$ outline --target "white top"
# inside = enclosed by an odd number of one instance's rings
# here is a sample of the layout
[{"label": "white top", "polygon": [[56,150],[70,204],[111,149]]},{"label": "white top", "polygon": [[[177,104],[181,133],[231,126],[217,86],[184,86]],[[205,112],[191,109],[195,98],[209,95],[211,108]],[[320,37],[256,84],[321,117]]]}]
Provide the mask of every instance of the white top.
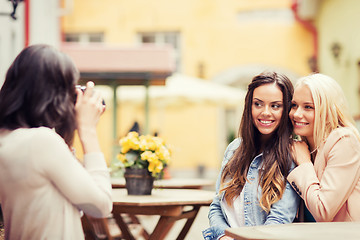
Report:
[{"label": "white top", "polygon": [[84,158],[84,166],[75,158],[61,137],[49,128],[41,127],[42,128],[19,129],[12,131],[0,130],[0,199],[3,213],[6,239],[16,240],[21,239],[58,239],[75,240],[84,239],[80,216],[80,210],[94,217],[104,217],[110,214],[112,209],[111,186],[109,172],[103,154],[99,152],[86,154]]},{"label": "white top", "polygon": [[228,224],[229,222],[230,227],[240,227],[245,226],[244,211],[244,191],[241,191],[240,195],[234,199],[233,204],[232,206],[229,206],[226,201],[224,197],[222,201],[227,218]]}]

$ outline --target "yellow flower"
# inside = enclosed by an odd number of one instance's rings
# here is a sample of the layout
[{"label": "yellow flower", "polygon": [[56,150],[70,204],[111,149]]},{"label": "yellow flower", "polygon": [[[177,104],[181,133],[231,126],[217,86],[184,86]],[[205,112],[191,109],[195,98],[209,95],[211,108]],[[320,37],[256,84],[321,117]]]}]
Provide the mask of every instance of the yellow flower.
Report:
[{"label": "yellow flower", "polygon": [[119,161],[123,163],[124,167],[135,168],[147,168],[149,172],[151,172],[152,176],[156,177],[162,174],[164,167],[169,163],[171,154],[170,150],[167,147],[163,139],[149,135],[140,135],[136,132],[130,132],[124,137],[119,140],[119,144],[121,148],[120,152],[117,157]]},{"label": "yellow flower", "polygon": [[155,152],[159,158],[160,159],[165,161],[168,162],[170,158],[170,151],[164,146],[159,146],[159,147]]},{"label": "yellow flower", "polygon": [[153,140],[155,143],[157,147],[158,148],[165,145],[165,144],[164,140],[158,137],[154,137]]},{"label": "yellow flower", "polygon": [[163,165],[161,161],[157,160],[157,161],[150,162],[148,168],[149,171],[155,173],[160,173],[163,169]]},{"label": "yellow flower", "polygon": [[154,162],[159,160],[158,156],[154,153],[151,151],[146,151],[141,154],[141,159],[143,160],[147,160],[149,163]]},{"label": "yellow flower", "polygon": [[125,157],[125,155],[120,153],[120,154],[117,155],[117,158],[123,163],[125,163],[127,161]]},{"label": "yellow flower", "polygon": [[131,150],[133,150],[135,151],[140,149],[140,143],[137,137],[138,135],[138,133],[134,132],[130,132],[126,137],[122,138],[119,142],[122,147],[121,149],[121,153],[126,153]]},{"label": "yellow flower", "polygon": [[139,136],[138,132],[132,131],[133,132],[129,132],[127,136],[128,137],[134,139],[138,138]]},{"label": "yellow flower", "polygon": [[147,150],[148,143],[146,138],[144,137],[146,136],[140,136],[139,141],[139,143],[140,151],[144,151]]},{"label": "yellow flower", "polygon": [[146,150],[155,151],[156,147],[156,144],[152,136],[148,135],[144,136],[142,136],[144,137],[139,139],[143,139],[143,140],[146,144],[146,148],[145,148]]}]

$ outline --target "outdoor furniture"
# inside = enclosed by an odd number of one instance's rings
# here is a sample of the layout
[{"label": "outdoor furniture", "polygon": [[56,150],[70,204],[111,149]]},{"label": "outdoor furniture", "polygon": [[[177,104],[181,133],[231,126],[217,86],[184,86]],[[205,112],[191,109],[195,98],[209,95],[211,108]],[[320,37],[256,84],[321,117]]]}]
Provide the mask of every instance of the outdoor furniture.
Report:
[{"label": "outdoor furniture", "polygon": [[124,216],[139,215],[159,215],[160,219],[152,232],[147,239],[152,240],[163,240],[176,221],[182,219],[187,219],[187,221],[176,239],[184,239],[194,221],[197,214],[201,207],[210,205],[215,194],[215,192],[195,189],[153,189],[152,195],[139,196],[129,195],[127,194],[126,189],[113,189],[113,215],[122,232],[122,237],[128,240],[132,240],[136,239],[132,234],[127,225]]},{"label": "outdoor furniture", "polygon": [[[209,187],[215,184],[213,180],[196,178],[186,179],[176,178],[169,179],[155,180],[153,192],[155,193],[158,191],[155,189],[201,189],[205,187]],[[88,239],[92,239],[90,235],[98,235],[96,236],[104,235],[108,236],[107,239],[112,239],[113,235],[109,234],[108,225],[108,223],[106,219],[96,219],[89,217],[84,219],[83,220],[84,230],[86,234]],[[131,226],[132,230],[136,225],[141,227],[139,231],[139,235],[142,235],[145,239],[149,239],[150,234],[142,227],[138,219],[136,215],[131,213],[127,214],[123,213],[125,214],[121,214],[121,219],[117,221],[123,221],[122,225]],[[111,181],[113,189],[114,190],[118,188],[123,189],[125,194],[125,178],[112,178]],[[210,204],[215,194],[216,193],[212,193],[209,199],[211,200],[208,205]],[[155,213],[150,215],[156,215]],[[84,221],[88,221],[85,224]],[[118,222],[119,227],[121,225]],[[144,196],[138,196],[141,197],[146,197]],[[113,200],[115,201],[115,197]]]},{"label": "outdoor furniture", "polygon": [[323,222],[321,223],[296,223],[280,225],[270,225],[250,227],[230,228],[225,230],[225,234],[237,240],[248,240],[252,239],[263,240],[324,240],[337,240],[341,239],[352,240],[356,240],[360,239],[360,222],[329,222],[325,223]]},{"label": "outdoor furniture", "polygon": [[112,219],[104,218],[95,218],[88,216],[85,213],[82,218],[82,222],[84,230],[86,240],[92,240],[105,239],[110,240],[121,239],[121,232],[119,228],[113,224],[110,224],[108,221]]}]

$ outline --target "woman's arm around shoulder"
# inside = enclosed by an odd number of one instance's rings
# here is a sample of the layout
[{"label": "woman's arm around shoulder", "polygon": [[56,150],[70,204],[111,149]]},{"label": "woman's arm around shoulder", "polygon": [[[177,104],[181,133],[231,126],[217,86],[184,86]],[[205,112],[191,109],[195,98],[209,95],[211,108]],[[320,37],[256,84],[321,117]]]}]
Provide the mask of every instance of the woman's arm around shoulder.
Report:
[{"label": "woman's arm around shoulder", "polygon": [[307,207],[314,217],[316,221],[332,221],[335,216],[353,191],[360,176],[360,144],[356,136],[351,131],[346,128],[340,128],[335,130],[331,133],[323,146],[319,148],[314,164],[310,163],[301,164],[292,171],[288,176],[288,180],[299,189],[299,194],[304,200]]}]

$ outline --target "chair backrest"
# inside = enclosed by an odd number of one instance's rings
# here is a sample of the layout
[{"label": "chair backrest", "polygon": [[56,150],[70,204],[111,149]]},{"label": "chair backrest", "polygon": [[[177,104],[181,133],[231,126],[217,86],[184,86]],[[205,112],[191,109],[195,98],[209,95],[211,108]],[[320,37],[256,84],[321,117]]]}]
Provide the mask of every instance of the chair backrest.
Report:
[{"label": "chair backrest", "polygon": [[94,218],[85,214],[84,217],[85,219],[88,223],[90,229],[89,230],[93,233],[91,234],[95,235],[97,239],[101,239],[114,240],[114,238],[118,238],[121,237],[121,232],[119,228],[117,225],[111,224],[110,225],[107,218]]}]

